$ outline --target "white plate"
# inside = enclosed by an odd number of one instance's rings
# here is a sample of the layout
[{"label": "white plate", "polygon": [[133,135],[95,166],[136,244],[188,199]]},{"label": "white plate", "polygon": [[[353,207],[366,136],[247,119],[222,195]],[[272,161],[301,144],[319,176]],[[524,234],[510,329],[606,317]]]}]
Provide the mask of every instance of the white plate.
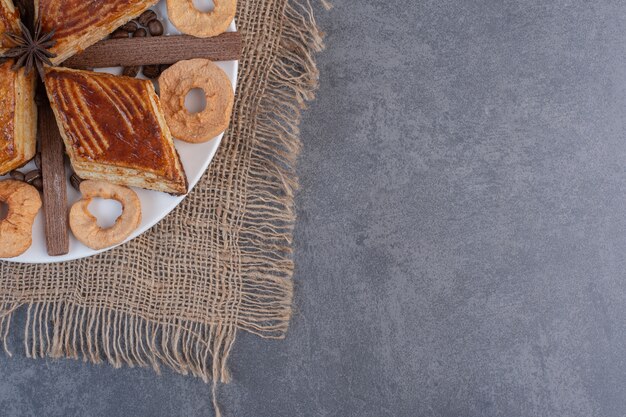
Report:
[{"label": "white plate", "polygon": [[[6,260],[23,263],[45,263],[67,261],[91,256],[110,249],[95,251],[83,245],[70,234],[70,250],[67,255],[54,257],[48,255],[46,246],[42,209],[39,213],[33,226],[33,244],[23,255]],[[205,171],[213,158],[221,142],[223,134],[208,142],[200,144],[190,144],[175,139],[175,145],[180,155],[190,186],[190,191],[194,187]],[[139,227],[126,241],[132,240],[149,229],[165,217],[183,200],[184,196],[176,197],[163,193],[134,188],[140,198],[142,205],[142,221]],[[90,206],[90,210],[99,220],[99,224],[103,226],[112,225],[121,212],[120,206],[117,202],[96,199]],[[165,27],[165,34],[180,34],[167,18],[165,1],[163,0],[153,8],[158,14]],[[238,61],[216,62],[226,72],[235,90],[238,70]],[[80,194],[69,184],[70,168],[68,164],[68,205],[72,204],[80,198]],[[192,97],[188,102],[190,109],[201,107],[198,97]],[[122,73],[120,67],[98,70],[116,74]],[[32,162],[19,170],[25,173],[36,168]],[[194,0],[195,5],[206,6],[209,0]],[[236,31],[234,21],[227,31]],[[9,178],[5,176],[0,179]]]}]

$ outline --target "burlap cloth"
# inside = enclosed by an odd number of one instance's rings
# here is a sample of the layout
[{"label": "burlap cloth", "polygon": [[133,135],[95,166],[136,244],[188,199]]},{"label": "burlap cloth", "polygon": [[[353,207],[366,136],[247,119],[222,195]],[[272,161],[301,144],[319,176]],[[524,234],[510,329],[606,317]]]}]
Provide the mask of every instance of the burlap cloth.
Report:
[{"label": "burlap cloth", "polygon": [[292,228],[295,219],[293,199],[297,183],[294,167],[300,146],[297,127],[304,102],[312,98],[317,82],[317,71],[311,54],[323,46],[309,4],[293,0],[239,0],[236,21],[244,40],[233,120],[220,148],[208,171],[194,190],[175,211],[150,231],[117,249],[84,260],[46,265],[28,265],[0,262],[0,332],[8,353],[12,347],[6,345],[13,313],[23,305],[27,310],[27,320],[24,331],[26,355],[37,358],[46,356],[76,358],[95,363],[105,361],[114,366],[167,366],[183,374],[192,374],[208,381],[229,381],[226,362],[238,330],[244,330],[266,338],[283,338],[291,315],[293,263],[291,257]]}]

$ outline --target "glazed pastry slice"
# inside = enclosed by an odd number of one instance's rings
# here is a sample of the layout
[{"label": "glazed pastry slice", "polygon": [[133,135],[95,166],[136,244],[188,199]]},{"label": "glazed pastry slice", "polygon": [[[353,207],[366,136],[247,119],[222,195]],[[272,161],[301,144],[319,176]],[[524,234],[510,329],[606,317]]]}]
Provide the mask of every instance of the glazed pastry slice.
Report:
[{"label": "glazed pastry slice", "polygon": [[11,45],[8,44],[3,34],[7,32],[20,33],[19,20],[19,13],[12,0],[0,0],[0,54],[4,53]]},{"label": "glazed pastry slice", "polygon": [[6,174],[12,170],[21,167],[34,157],[36,150],[36,132],[37,112],[34,99],[35,91],[35,84],[34,71],[27,76],[23,67],[16,71],[11,70],[14,61],[8,61],[0,65],[0,175]]},{"label": "glazed pastry slice", "polygon": [[40,17],[44,34],[56,29],[54,38],[58,43],[50,50],[58,56],[52,59],[53,64],[59,64],[76,53],[83,50],[109,35],[116,29],[137,16],[158,2],[158,0],[35,0],[36,17]]},{"label": "glazed pastry slice", "polygon": [[158,97],[150,81],[93,72],[54,67],[48,67],[45,76],[45,83],[49,99],[74,170],[83,179],[102,180],[121,185],[132,186],[180,195],[187,193],[187,180],[179,157],[174,146],[171,134],[164,118]]}]

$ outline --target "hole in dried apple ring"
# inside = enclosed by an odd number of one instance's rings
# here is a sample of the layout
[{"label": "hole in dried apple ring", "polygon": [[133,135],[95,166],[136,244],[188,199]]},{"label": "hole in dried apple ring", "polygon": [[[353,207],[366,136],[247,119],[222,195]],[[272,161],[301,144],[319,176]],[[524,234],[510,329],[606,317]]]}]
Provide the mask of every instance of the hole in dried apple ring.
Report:
[{"label": "hole in dried apple ring", "polygon": [[111,199],[105,199],[97,197],[94,197],[89,204],[88,209],[91,214],[96,217],[98,226],[105,229],[113,226],[122,213],[122,206],[119,201]]},{"label": "hole in dried apple ring", "polygon": [[185,95],[184,105],[187,111],[191,114],[196,114],[201,112],[205,110],[207,105],[206,96],[205,91],[200,88],[193,88]]},{"label": "hole in dried apple ring", "polygon": [[193,0],[193,6],[199,11],[204,13],[208,13],[214,10],[215,6],[213,1],[211,0]]},{"label": "hole in dried apple ring", "polygon": [[[122,243],[139,225],[141,221],[141,203],[137,194],[129,188],[97,180],[86,180],[80,183],[82,199],[75,202],[70,209],[69,218],[70,228],[77,239],[87,247],[98,250],[113,246]],[[96,198],[118,201],[122,207],[122,212],[111,227],[103,228],[97,224],[98,220],[89,209],[89,204]]]}]

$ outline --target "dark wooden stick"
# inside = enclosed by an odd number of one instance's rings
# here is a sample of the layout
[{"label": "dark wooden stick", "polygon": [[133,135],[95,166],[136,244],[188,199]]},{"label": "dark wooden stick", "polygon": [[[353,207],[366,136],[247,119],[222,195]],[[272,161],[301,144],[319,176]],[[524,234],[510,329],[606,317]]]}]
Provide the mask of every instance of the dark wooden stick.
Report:
[{"label": "dark wooden stick", "polygon": [[79,69],[113,67],[119,66],[128,67],[145,65],[170,64],[183,60],[198,58],[203,58],[217,61],[238,60],[241,52],[241,35],[237,32],[228,32],[212,38],[200,38],[184,35],[179,35],[155,37],[140,37],[103,40],[88,48],[83,52],[72,57],[63,63],[64,66]]},{"label": "dark wooden stick", "polygon": [[46,237],[48,254],[52,256],[59,256],[69,253],[68,216],[66,181],[64,158],[64,144],[58,129],[54,114],[46,99],[44,104],[38,106],[38,113],[41,156],[41,166],[43,181],[43,199]]}]

